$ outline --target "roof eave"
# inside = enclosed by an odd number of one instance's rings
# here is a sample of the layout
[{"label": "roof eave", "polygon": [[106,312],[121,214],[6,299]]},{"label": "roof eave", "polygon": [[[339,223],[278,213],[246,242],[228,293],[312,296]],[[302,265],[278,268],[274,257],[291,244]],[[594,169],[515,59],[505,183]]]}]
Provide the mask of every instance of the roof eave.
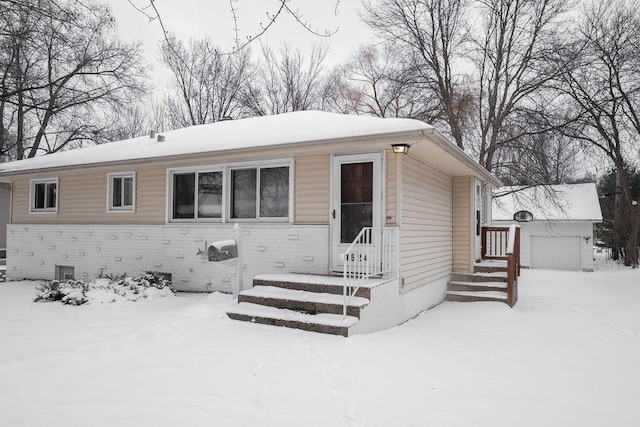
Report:
[{"label": "roof eave", "polygon": [[476,173],[488,182],[495,187],[500,187],[504,185],[499,179],[492,174],[484,167],[474,160],[442,133],[442,132],[433,127],[425,131],[420,131],[426,134],[430,134],[434,143],[451,155],[471,168]]},{"label": "roof eave", "polygon": [[[75,169],[90,166],[107,166],[113,164],[121,165],[144,162],[163,161],[169,159],[181,160],[210,154],[223,155],[231,153],[239,153],[262,152],[275,149],[286,148],[293,148],[325,144],[340,144],[352,142],[366,144],[382,144],[400,141],[410,143],[424,139],[424,129],[413,129],[407,130],[374,134],[369,134],[337,138],[298,141],[262,146],[247,147],[214,151],[191,152],[180,154],[139,157],[123,160],[95,161],[46,167],[36,167],[13,170],[0,170],[0,182],[5,177],[41,172]],[[432,129],[426,129],[427,133]]]}]

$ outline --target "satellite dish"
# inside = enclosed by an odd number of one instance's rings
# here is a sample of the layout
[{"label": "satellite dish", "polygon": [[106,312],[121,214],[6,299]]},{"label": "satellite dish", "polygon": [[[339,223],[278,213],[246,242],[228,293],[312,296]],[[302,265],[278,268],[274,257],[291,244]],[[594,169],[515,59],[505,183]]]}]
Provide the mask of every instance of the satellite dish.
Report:
[{"label": "satellite dish", "polygon": [[517,212],[513,215],[513,219],[518,222],[528,222],[532,220],[533,220],[533,216],[531,212],[524,210],[522,210]]}]

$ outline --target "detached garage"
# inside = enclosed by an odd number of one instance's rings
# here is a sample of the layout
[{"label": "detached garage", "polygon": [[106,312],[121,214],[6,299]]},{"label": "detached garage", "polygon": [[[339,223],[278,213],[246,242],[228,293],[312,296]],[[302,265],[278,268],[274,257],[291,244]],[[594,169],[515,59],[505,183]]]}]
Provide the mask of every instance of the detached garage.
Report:
[{"label": "detached garage", "polygon": [[546,186],[522,187],[501,187],[494,192],[492,215],[493,225],[502,226],[517,224],[521,227],[521,263],[523,267],[538,269],[585,271],[593,271],[593,224],[603,221],[595,183]]}]

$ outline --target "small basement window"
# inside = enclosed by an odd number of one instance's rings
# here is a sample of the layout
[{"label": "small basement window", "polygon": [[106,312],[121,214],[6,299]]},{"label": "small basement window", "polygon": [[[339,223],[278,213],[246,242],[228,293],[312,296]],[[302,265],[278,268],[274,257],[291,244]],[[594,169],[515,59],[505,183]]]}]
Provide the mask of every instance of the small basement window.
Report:
[{"label": "small basement window", "polygon": [[72,266],[66,266],[56,265],[55,268],[55,279],[61,281],[75,280],[74,279],[74,267]]}]

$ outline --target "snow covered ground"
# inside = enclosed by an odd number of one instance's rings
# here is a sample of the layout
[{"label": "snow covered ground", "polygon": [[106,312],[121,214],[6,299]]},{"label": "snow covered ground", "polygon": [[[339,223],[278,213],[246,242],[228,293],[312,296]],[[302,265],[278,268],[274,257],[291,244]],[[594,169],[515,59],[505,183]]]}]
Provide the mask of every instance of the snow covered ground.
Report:
[{"label": "snow covered ground", "polygon": [[224,308],[233,301],[223,294],[197,295],[182,294],[172,298],[73,307],[55,303],[33,303],[35,282],[0,283],[0,426],[518,426],[640,426],[640,271],[611,267],[591,273],[524,271],[520,281],[520,302],[513,310],[500,303],[444,303],[397,328],[373,334],[345,338],[233,321],[225,317]]}]

